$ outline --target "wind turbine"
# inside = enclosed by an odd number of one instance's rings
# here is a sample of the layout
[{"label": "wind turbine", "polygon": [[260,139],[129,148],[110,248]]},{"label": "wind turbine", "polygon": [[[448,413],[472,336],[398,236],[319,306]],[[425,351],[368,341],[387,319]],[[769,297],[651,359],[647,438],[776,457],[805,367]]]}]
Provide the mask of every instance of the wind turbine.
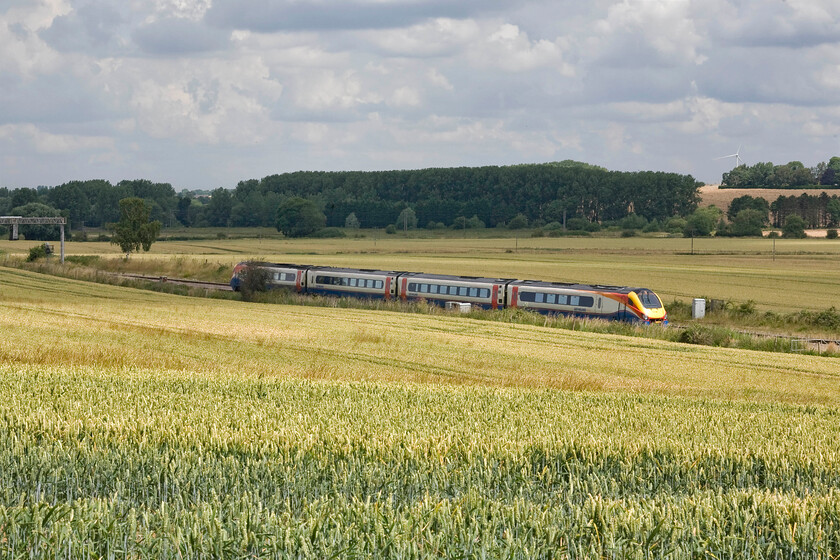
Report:
[{"label": "wind turbine", "polygon": [[740,150],[742,146],[740,144],[735,154],[732,154],[715,158],[717,160],[731,158],[733,157],[736,158],[736,167],[742,166],[743,162],[743,161],[740,155]]}]

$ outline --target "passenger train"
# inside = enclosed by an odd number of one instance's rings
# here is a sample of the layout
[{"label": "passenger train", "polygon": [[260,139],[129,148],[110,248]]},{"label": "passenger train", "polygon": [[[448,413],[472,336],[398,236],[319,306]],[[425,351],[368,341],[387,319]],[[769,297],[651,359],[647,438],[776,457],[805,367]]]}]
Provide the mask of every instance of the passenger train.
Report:
[{"label": "passenger train", "polygon": [[[269,263],[254,263],[269,273],[269,288],[285,288],[303,294],[391,300],[416,301],[422,300],[441,306],[449,302],[468,303],[475,307],[486,309],[518,308],[545,314],[607,319],[648,324],[655,323],[667,324],[667,314],[659,297],[650,289],[626,287],[494,278],[486,278],[405,272]],[[243,262],[235,266],[230,284],[234,291],[238,291],[241,283],[240,275],[249,263]]]}]

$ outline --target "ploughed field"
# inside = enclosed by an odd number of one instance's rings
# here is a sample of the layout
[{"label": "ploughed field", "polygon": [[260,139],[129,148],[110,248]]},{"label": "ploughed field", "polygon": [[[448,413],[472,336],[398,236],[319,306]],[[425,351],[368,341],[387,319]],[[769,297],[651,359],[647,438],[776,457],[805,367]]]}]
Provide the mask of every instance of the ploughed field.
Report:
[{"label": "ploughed field", "polygon": [[837,359],[720,349],[466,319],[454,316],[259,304],[182,297],[83,282],[0,268],[0,552],[5,556],[50,557],[440,557],[824,557],[840,554],[840,445],[840,370]]}]

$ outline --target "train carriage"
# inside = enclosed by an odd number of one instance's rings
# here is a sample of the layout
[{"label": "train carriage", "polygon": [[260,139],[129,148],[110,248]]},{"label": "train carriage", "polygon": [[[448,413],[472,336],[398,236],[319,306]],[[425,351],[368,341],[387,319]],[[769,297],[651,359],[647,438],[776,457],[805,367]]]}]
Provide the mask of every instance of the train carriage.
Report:
[{"label": "train carriage", "polygon": [[469,303],[473,306],[488,309],[499,309],[505,307],[505,287],[513,279],[498,279],[429,274],[421,273],[410,273],[400,276],[400,297],[404,300],[424,300],[443,307],[448,302]]},{"label": "train carriage", "polygon": [[[261,263],[252,263],[268,273],[267,284],[268,289],[284,288],[295,291],[299,293],[304,293],[306,286],[306,271],[311,267],[291,264],[277,263]],[[250,263],[244,262],[236,265],[230,283],[231,287],[235,292],[240,290],[242,272]]]},{"label": "train carriage", "polygon": [[313,267],[307,270],[307,293],[340,297],[350,297],[387,300],[397,297],[397,277],[402,273],[391,271],[372,270],[326,267]]},{"label": "train carriage", "polygon": [[507,288],[507,301],[509,306],[521,308],[545,314],[562,314],[562,315],[648,323],[667,323],[667,315],[658,297],[650,290],[639,288],[547,282],[525,280],[510,283]]}]

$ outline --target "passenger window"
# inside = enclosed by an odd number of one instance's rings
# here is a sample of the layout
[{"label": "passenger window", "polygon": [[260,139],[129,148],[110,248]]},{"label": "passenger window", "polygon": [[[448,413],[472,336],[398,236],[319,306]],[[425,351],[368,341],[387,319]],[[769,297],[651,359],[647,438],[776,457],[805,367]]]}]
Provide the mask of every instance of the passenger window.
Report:
[{"label": "passenger window", "polygon": [[573,306],[579,306],[579,296],[570,296],[570,305]]},{"label": "passenger window", "polygon": [[551,304],[556,304],[556,294],[546,294],[546,303]]},{"label": "passenger window", "polygon": [[469,296],[474,298],[477,297],[478,297],[478,288],[470,288],[469,291]]}]

